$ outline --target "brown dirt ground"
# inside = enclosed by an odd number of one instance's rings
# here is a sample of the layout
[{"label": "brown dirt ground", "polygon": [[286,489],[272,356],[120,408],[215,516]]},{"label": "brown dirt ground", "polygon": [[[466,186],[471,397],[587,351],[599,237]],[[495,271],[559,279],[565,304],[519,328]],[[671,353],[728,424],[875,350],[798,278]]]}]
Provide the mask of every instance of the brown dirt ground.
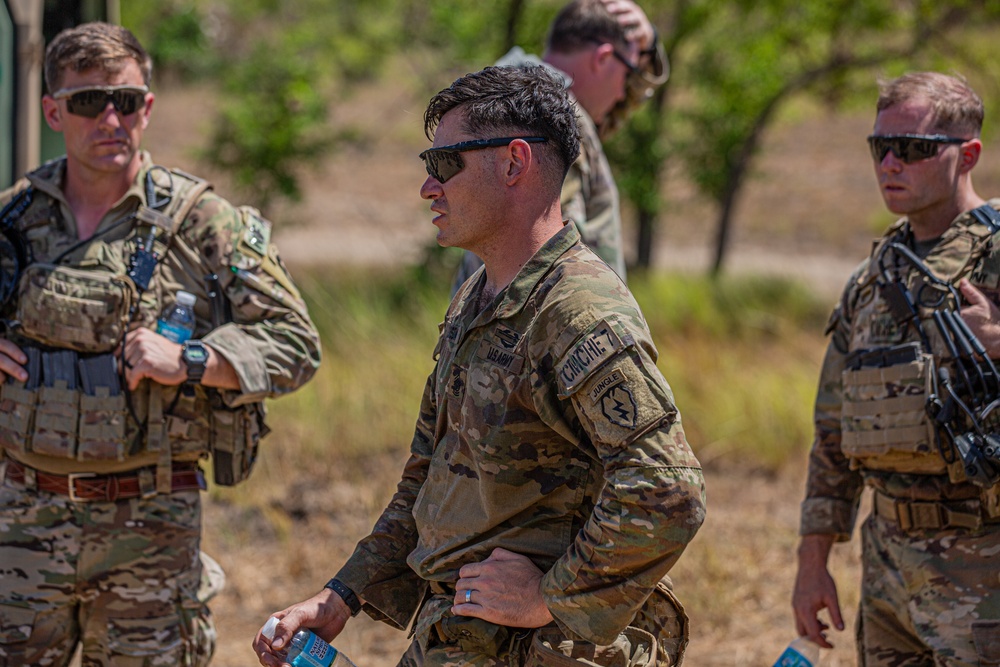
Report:
[{"label": "brown dirt ground", "polygon": [[[736,273],[775,273],[794,276],[832,299],[878,229],[889,221],[873,183],[864,138],[870,127],[869,116],[812,113],[782,123],[770,132],[754,174],[739,205],[727,270]],[[804,460],[773,476],[731,468],[708,469],[709,519],[674,571],[678,593],[689,609],[693,636],[686,664],[700,667],[770,665],[794,634],[789,599],[794,575],[797,511],[803,485]],[[332,263],[389,267],[417,261],[435,235],[426,204],[416,196],[424,174],[415,154],[427,143],[419,131],[423,103],[404,87],[384,87],[359,92],[332,111],[335,122],[369,129],[364,146],[344,148],[305,178],[306,197],[298,205],[276,207],[267,214],[277,222],[275,237],[289,266]],[[391,481],[376,488],[334,475],[317,489],[315,481],[266,478],[258,471],[252,484],[281,485],[268,490],[287,530],[275,532],[272,518],[247,514],[222,491],[205,504],[205,549],[219,560],[228,574],[228,588],[213,602],[220,640],[214,664],[224,667],[257,664],[248,644],[269,613],[316,592],[365,533],[393,490]],[[184,168],[213,179],[222,195],[241,200],[225,179],[196,163],[192,149],[203,143],[212,114],[212,95],[202,88],[176,88],[161,92],[146,143],[160,163]],[[670,198],[654,255],[657,268],[699,272],[708,266],[715,218],[712,207],[698,198],[679,173],[672,173],[663,185]],[[359,617],[335,643],[362,667],[391,666],[407,644],[405,634]],[[858,540],[835,549],[833,564],[850,629],[858,596]],[[830,666],[854,665],[850,630],[834,637],[839,649],[827,659]],[[979,168],[981,192],[997,192],[1000,171],[995,162],[985,161]],[[370,462],[374,469],[399,469],[403,451]]]}]

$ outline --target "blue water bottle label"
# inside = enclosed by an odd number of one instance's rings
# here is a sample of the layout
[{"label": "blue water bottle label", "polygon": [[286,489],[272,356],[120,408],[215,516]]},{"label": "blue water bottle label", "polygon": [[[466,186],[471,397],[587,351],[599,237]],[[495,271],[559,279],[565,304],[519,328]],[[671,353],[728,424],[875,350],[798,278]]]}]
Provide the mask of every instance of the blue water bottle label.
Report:
[{"label": "blue water bottle label", "polygon": [[794,649],[789,647],[784,652],[779,658],[773,667],[813,667],[812,663],[804,656]]},{"label": "blue water bottle label", "polygon": [[178,344],[183,343],[191,338],[192,332],[189,328],[176,325],[159,318],[157,325],[157,333]]},{"label": "blue water bottle label", "polygon": [[330,667],[337,654],[335,649],[314,634],[311,634],[301,652],[290,664],[294,667]]}]

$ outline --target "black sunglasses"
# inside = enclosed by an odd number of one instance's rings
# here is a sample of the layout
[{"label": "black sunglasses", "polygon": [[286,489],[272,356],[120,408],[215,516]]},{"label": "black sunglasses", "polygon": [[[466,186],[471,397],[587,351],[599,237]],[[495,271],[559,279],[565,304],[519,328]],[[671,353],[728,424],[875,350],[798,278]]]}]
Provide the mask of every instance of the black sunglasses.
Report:
[{"label": "black sunglasses", "polygon": [[539,143],[548,141],[545,137],[533,136],[529,137],[508,137],[489,139],[470,140],[451,145],[427,149],[419,154],[419,158],[424,161],[427,173],[441,183],[444,183],[461,171],[465,165],[460,153],[466,151],[478,150],[495,147],[505,146],[518,139],[530,143]]},{"label": "black sunglasses", "polygon": [[149,91],[146,86],[122,85],[114,86],[98,86],[59,90],[52,95],[54,100],[66,99],[67,111],[75,115],[90,118],[95,118],[101,114],[110,102],[118,112],[124,115],[131,115],[144,104],[145,96]]},{"label": "black sunglasses", "polygon": [[[630,76],[639,72],[639,67],[631,62],[612,44],[613,52],[612,50],[613,57],[625,66]],[[590,42],[597,45],[602,45],[606,43],[611,44],[607,42],[596,39],[589,39]]]},{"label": "black sunglasses", "polygon": [[903,135],[870,135],[867,139],[873,158],[876,162],[881,163],[890,151],[904,163],[909,164],[924,160],[937,155],[940,146],[948,144],[960,144],[970,140],[938,134],[932,135],[905,134]]}]

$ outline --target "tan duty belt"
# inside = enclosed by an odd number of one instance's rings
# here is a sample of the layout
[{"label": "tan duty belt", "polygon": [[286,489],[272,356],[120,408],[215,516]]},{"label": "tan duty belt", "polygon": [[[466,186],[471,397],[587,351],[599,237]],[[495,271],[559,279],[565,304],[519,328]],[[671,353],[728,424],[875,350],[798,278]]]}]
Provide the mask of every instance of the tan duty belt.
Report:
[{"label": "tan duty belt", "polygon": [[[75,473],[67,475],[52,474],[30,468],[7,457],[5,479],[15,483],[31,487],[37,490],[69,497],[73,502],[85,502],[89,501],[110,502],[140,497],[149,497],[156,494],[155,467],[143,468],[119,474],[98,475],[91,473]],[[203,473],[195,463],[177,463],[172,467],[171,482],[171,492],[194,490],[203,490],[207,488]]]},{"label": "tan duty belt", "polygon": [[940,530],[952,528],[962,528],[970,530],[977,530],[983,527],[984,522],[978,499],[962,501],[925,501],[898,499],[888,495],[876,489],[874,493],[874,508],[876,516],[896,523],[903,531],[928,530]]}]

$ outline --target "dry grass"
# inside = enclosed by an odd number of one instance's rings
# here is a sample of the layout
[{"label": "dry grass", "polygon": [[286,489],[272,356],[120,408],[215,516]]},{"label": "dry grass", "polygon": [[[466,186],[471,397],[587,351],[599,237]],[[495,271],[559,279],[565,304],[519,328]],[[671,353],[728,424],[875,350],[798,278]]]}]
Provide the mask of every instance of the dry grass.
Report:
[{"label": "dry grass", "polygon": [[[794,633],[789,601],[795,569],[797,510],[802,495],[808,415],[822,343],[816,325],[781,324],[746,347],[727,347],[724,338],[701,340],[646,311],[662,351],[661,367],[673,386],[692,442],[707,465],[709,513],[707,522],[673,572],[677,589],[691,616],[693,636],[686,664],[698,667],[771,665]],[[364,358],[345,349],[329,349],[319,378],[305,391],[272,404],[276,431],[265,444],[261,462],[248,485],[212,492],[205,508],[204,548],[225,567],[229,585],[213,603],[220,639],[214,664],[223,667],[257,664],[248,644],[268,614],[317,591],[367,532],[391,494],[403,461],[430,352],[409,357],[384,331],[350,322],[346,337],[364,343]],[[808,112],[774,126],[736,214],[730,266],[742,277],[744,271],[778,272],[811,280],[811,286],[832,298],[878,228],[887,222],[871,177],[863,140],[871,121],[868,114],[837,116]],[[416,195],[423,174],[415,155],[426,143],[418,131],[423,105],[405,84],[363,90],[331,113],[333,118],[357,125],[368,142],[332,155],[318,171],[307,175],[305,201],[270,211],[284,258],[307,283],[303,268],[322,264],[384,266],[414,262],[434,235],[426,205]],[[213,178],[222,194],[235,197],[222,175],[209,173],[193,162],[191,148],[204,142],[212,95],[208,90],[177,89],[161,91],[146,144],[158,161]],[[663,186],[670,197],[656,249],[659,265],[697,272],[706,267],[715,212],[674,169]],[[407,644],[406,635],[359,616],[335,643],[362,667],[392,666]],[[833,567],[850,629],[859,585],[857,540],[834,550]],[[985,195],[1000,187],[1000,150],[986,150],[977,181]],[[838,647],[828,664],[839,667],[854,665],[851,630],[833,638]],[[763,434],[774,442],[774,453],[750,459],[740,441]],[[725,378],[757,379],[763,366],[774,373],[758,380],[758,390],[733,395]],[[439,310],[406,325],[432,340]],[[717,412],[695,409],[715,402]],[[765,329],[775,324],[765,316],[760,325]],[[338,312],[322,315],[335,323]]]}]

